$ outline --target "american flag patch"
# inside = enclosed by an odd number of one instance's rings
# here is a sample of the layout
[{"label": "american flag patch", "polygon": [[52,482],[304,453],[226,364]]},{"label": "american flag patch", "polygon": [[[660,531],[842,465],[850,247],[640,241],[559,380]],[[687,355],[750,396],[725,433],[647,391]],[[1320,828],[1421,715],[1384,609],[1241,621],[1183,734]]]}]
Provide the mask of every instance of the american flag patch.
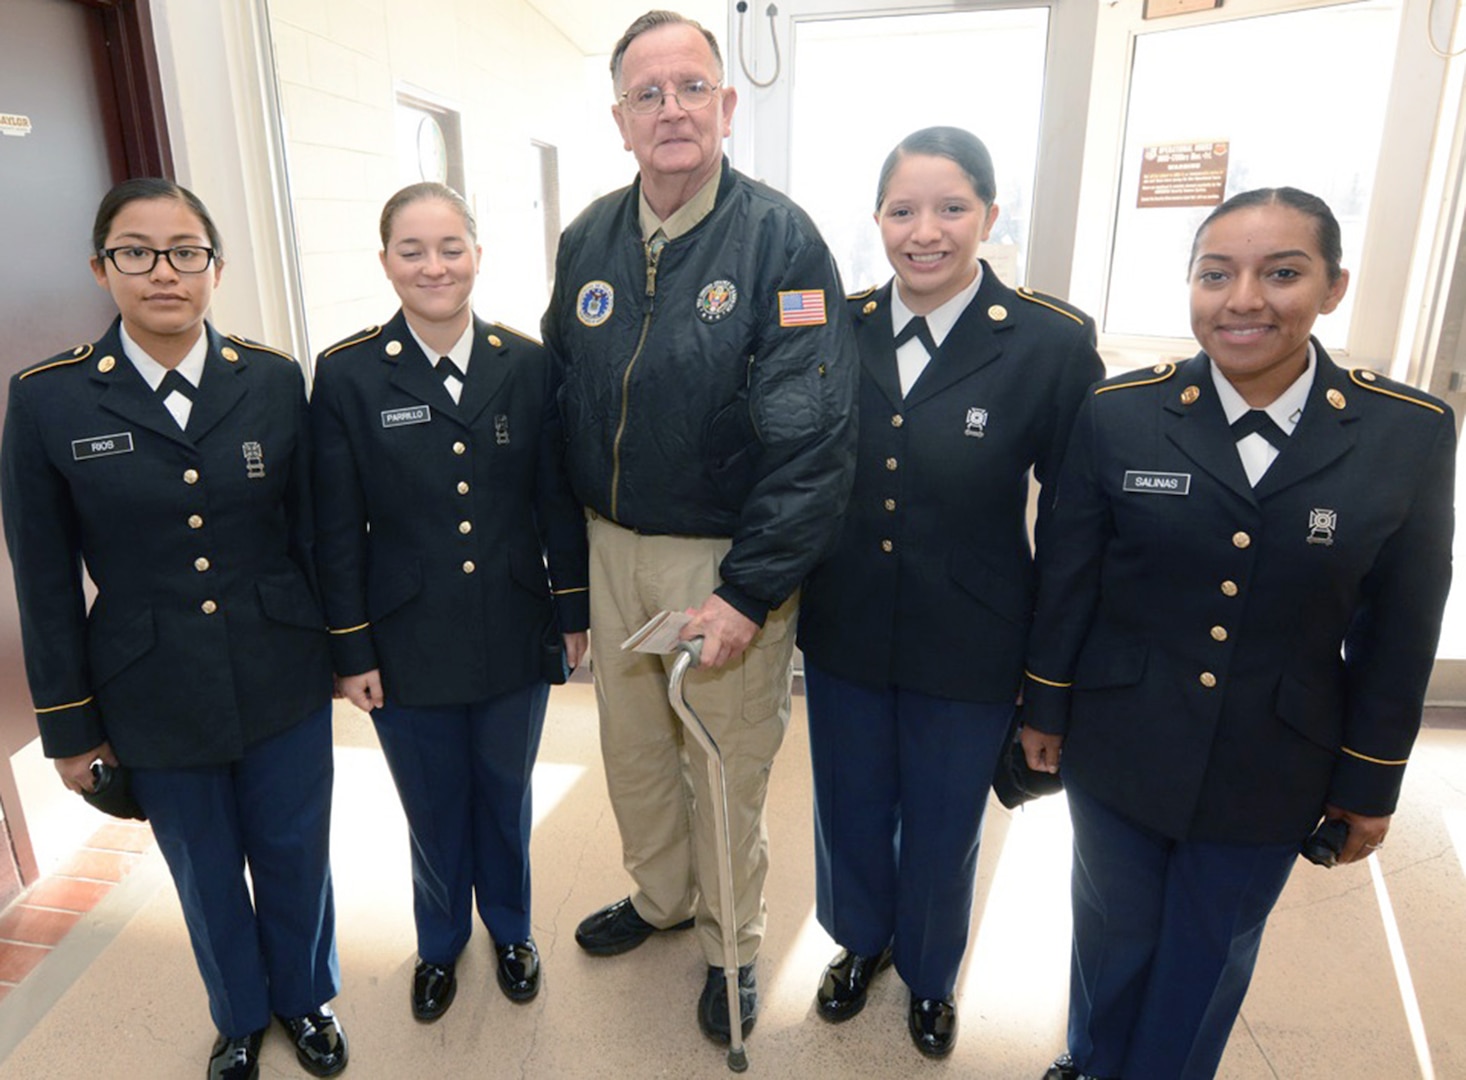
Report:
[{"label": "american flag patch", "polygon": [[814,326],[823,325],[827,323],[824,291],[820,289],[811,290],[782,291],[778,294],[780,327],[811,325]]}]

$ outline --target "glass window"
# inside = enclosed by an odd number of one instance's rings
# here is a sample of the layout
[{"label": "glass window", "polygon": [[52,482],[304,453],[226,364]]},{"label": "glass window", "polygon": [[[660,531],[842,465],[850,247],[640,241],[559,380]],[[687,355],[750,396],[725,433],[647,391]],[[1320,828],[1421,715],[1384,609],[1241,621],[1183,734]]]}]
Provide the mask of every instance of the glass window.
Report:
[{"label": "glass window", "polygon": [[[1397,0],[1372,1],[1143,34],[1135,39],[1104,331],[1113,335],[1189,338],[1186,262],[1194,231],[1213,207],[1138,207],[1142,160],[1148,148],[1177,143],[1227,142],[1226,196],[1262,186],[1293,186],[1323,197],[1341,221],[1345,267],[1358,268],[1384,128],[1400,18]],[[1355,296],[1352,288],[1336,312],[1319,320],[1314,331],[1328,348],[1342,348],[1347,341]]]},{"label": "glass window", "polygon": [[802,20],[795,22],[795,64],[790,127],[790,195],[813,217],[837,259],[846,287],[853,290],[885,281],[892,274],[872,218],[879,170],[891,148],[913,130],[932,125],[958,125],[983,139],[994,159],[1000,215],[983,252],[1003,279],[1014,285],[1024,282],[1039,139],[1049,15],[1047,7],[879,17]]}]

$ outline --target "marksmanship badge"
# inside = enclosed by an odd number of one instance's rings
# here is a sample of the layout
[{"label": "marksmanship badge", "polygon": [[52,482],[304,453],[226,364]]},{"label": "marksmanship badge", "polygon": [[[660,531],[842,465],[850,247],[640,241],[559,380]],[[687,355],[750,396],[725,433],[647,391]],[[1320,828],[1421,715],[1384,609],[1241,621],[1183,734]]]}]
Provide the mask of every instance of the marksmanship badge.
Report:
[{"label": "marksmanship badge", "polygon": [[1309,522],[1309,533],[1306,539],[1309,544],[1316,544],[1330,546],[1334,543],[1334,532],[1337,526],[1337,512],[1331,509],[1321,508],[1315,508],[1310,511]]},{"label": "marksmanship badge", "polygon": [[247,441],[242,444],[242,451],[246,466],[246,474],[248,479],[259,479],[265,477],[265,467],[261,442],[253,441]]}]

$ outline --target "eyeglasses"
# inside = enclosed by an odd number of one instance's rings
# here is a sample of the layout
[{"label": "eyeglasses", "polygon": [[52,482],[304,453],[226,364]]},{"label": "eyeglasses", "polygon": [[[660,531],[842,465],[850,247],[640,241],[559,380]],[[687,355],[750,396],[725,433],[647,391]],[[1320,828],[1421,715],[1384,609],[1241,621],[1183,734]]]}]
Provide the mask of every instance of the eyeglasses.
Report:
[{"label": "eyeglasses", "polygon": [[185,245],[164,249],[158,249],[136,245],[101,249],[100,255],[109,260],[120,273],[130,275],[143,275],[153,271],[159,258],[163,256],[175,271],[184,274],[194,274],[206,271],[216,256],[213,248],[203,246]]},{"label": "eyeglasses", "polygon": [[[630,111],[637,114],[648,114],[656,112],[662,107],[668,95],[662,86],[647,85],[630,89],[621,95],[621,99]],[[709,105],[720,87],[702,80],[695,80],[681,85],[671,94],[683,110],[690,111],[701,110]]]}]

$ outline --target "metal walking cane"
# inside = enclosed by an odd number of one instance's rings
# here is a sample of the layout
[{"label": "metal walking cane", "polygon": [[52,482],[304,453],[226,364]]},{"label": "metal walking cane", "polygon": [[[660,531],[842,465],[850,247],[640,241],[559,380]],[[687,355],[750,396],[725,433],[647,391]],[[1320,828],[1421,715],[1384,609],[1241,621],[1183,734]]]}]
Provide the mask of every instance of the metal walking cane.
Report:
[{"label": "metal walking cane", "polygon": [[743,1044],[735,917],[731,840],[728,823],[726,777],[723,759],[717,744],[685,698],[682,685],[687,671],[699,664],[703,638],[696,638],[688,641],[678,641],[675,647],[678,653],[669,678],[668,693],[670,704],[707,758],[709,786],[713,794],[712,804],[715,838],[718,857],[717,871],[722,918],[724,967],[730,1024],[730,1045],[726,1061],[730,1070],[741,1073],[748,1069],[748,1060]]}]

